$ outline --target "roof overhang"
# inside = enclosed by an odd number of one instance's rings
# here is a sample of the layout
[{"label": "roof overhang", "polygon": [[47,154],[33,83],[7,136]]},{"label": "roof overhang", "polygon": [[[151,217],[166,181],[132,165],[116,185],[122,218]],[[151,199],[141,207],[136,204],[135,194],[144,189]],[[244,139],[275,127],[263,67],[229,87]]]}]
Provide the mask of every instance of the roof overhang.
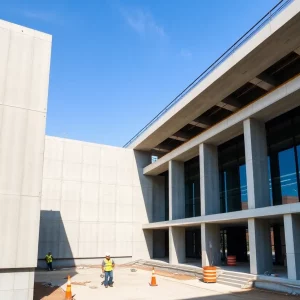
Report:
[{"label": "roof overhang", "polygon": [[233,92],[246,83],[252,81],[256,76],[275,63],[290,52],[296,49],[300,46],[300,36],[299,32],[300,24],[300,1],[293,1],[293,2],[238,49],[203,80],[190,91],[178,102],[129,145],[128,147],[137,150],[149,151],[169,137],[174,135],[178,131],[187,124],[191,122],[204,112],[213,106],[219,103]]}]

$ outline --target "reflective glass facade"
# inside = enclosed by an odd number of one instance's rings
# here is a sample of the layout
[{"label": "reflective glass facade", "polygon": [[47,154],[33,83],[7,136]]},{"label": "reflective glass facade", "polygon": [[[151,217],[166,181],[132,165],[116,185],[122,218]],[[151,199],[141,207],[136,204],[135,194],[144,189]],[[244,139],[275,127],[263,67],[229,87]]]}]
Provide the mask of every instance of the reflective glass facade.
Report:
[{"label": "reflective glass facade", "polygon": [[218,147],[219,173],[220,186],[220,190],[221,212],[229,212],[236,211],[248,208],[248,197],[247,193],[246,172],[245,159],[244,138],[243,134],[223,144]]},{"label": "reflective glass facade", "polygon": [[274,119],[266,123],[268,149],[269,161],[270,202],[270,205],[276,205],[294,203],[299,202],[299,181],[300,175],[299,171],[300,163],[299,157],[300,151],[300,107],[297,108]]},{"label": "reflective glass facade", "polygon": [[200,177],[199,160],[199,156],[198,156],[186,162],[185,163],[184,167],[185,177],[185,214],[186,218],[199,216],[201,215],[200,202]]}]

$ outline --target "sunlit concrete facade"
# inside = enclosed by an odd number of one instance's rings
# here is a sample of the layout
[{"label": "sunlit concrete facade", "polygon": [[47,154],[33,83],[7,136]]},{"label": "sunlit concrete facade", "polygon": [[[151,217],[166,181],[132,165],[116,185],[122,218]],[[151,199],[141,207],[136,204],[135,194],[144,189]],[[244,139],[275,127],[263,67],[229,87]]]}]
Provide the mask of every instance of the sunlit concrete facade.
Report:
[{"label": "sunlit concrete facade", "polygon": [[[288,64],[288,57],[293,57],[293,61],[299,61],[300,38],[293,29],[300,25],[300,2],[292,1],[289,6],[274,18],[194,88],[148,129],[143,132],[127,147],[159,153],[156,161],[144,168],[144,174],[153,178],[163,176],[167,179],[161,182],[161,190],[166,190],[165,199],[169,207],[169,216],[163,220],[142,225],[145,231],[166,232],[163,242],[153,234],[154,253],[160,253],[154,258],[168,260],[171,264],[183,263],[197,258],[203,266],[214,264],[220,266],[225,263],[227,255],[235,255],[238,262],[247,266],[250,273],[255,275],[273,272],[280,268],[283,276],[291,280],[300,280],[299,270],[300,206],[299,199],[300,163],[300,69],[297,62],[292,69],[285,69],[285,77],[281,77],[281,72]],[[207,105],[221,107],[221,103],[229,103],[228,98],[231,106],[226,108],[228,112],[214,122],[214,114],[218,113],[217,109],[211,111],[211,116],[204,114],[197,118],[199,127],[208,124],[200,133],[189,138],[188,131],[194,129],[185,124],[197,126],[195,115],[187,113],[189,109],[200,112]],[[276,48],[277,52],[273,58],[271,51],[266,58],[263,53],[276,39],[278,43]],[[289,46],[284,51],[278,39],[289,39]],[[167,242],[169,251],[157,251]],[[192,229],[194,235],[191,239],[186,236]],[[246,93],[250,100],[243,106]],[[182,142],[172,143],[175,138],[181,138]],[[256,89],[259,81],[259,89],[254,93],[248,91]],[[192,173],[186,169],[196,165]],[[190,204],[195,208],[196,212],[189,209]],[[199,188],[195,189],[197,181],[200,181]],[[220,103],[212,102],[219,97]],[[225,89],[232,90],[224,95]],[[239,81],[241,86],[233,86]],[[228,86],[221,85],[228,81]],[[222,89],[218,90],[217,82]],[[214,91],[209,90],[214,86]]]},{"label": "sunlit concrete facade", "polygon": [[[32,300],[34,269],[37,265],[44,267],[43,258],[48,251],[52,251],[57,265],[99,264],[106,251],[110,252],[117,262],[157,258],[167,260],[172,264],[183,264],[191,258],[199,260],[203,267],[210,264],[219,265],[230,255],[236,255],[237,261],[249,265],[249,272],[255,275],[270,271],[278,264],[286,270],[286,277],[291,280],[300,280],[300,258],[299,254],[300,210],[299,196],[300,176],[300,112],[300,1],[285,1],[288,5],[281,10],[215,68],[178,102],[125,148],[107,146],[55,137],[45,136],[48,86],[50,68],[51,36],[23,27],[0,21],[0,215],[0,298]],[[158,159],[151,163],[154,152]]]},{"label": "sunlit concrete facade", "polygon": [[6,22],[0,20],[0,145],[0,278],[0,299],[32,299],[33,295],[34,269],[37,264],[37,257],[40,213],[40,203],[41,195],[45,133],[51,48],[51,36],[26,28]]}]

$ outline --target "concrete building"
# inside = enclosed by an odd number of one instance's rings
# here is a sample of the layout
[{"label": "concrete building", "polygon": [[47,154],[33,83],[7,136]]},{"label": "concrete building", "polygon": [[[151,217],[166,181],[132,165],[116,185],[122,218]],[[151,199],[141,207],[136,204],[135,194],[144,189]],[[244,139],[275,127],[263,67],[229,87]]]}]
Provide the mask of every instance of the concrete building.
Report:
[{"label": "concrete building", "polygon": [[33,30],[9,23],[0,20],[0,146],[0,294],[0,299],[32,299],[33,293],[34,270],[36,263],[38,244],[40,212],[40,203],[44,155],[44,147],[50,63],[51,47],[51,36]]},{"label": "concrete building", "polygon": [[282,274],[290,280],[300,280],[300,205],[299,200],[300,184],[300,1],[287,0],[279,3],[259,22],[152,121],[122,148],[113,147],[54,137],[45,136],[48,82],[50,65],[51,36],[5,22],[0,21],[0,206],[0,299],[32,299],[34,269],[38,263],[42,267],[45,254],[51,250],[59,265],[98,264],[106,251],[110,251],[117,262],[145,259],[161,259],[173,264],[199,261],[201,265],[221,265],[228,255],[234,255],[250,274],[262,274],[280,266]]}]

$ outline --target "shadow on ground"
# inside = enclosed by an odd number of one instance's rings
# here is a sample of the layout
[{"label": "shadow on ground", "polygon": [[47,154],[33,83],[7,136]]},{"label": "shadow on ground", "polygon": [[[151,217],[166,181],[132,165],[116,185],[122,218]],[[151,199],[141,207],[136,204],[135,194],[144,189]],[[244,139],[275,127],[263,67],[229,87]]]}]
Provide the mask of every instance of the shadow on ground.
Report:
[{"label": "shadow on ground", "polygon": [[59,287],[51,287],[43,286],[43,284],[41,283],[36,282],[34,285],[34,296],[33,300],[61,300],[65,299],[65,294],[63,290]]},{"label": "shadow on ground", "polygon": [[279,293],[267,291],[256,289],[250,289],[252,290],[237,292],[232,292],[227,294],[208,296],[204,296],[193,298],[186,298],[176,299],[179,300],[235,300],[242,299],[261,300],[265,299],[280,300],[284,299],[288,300],[292,299],[294,300],[299,297],[297,297],[281,293]]}]

